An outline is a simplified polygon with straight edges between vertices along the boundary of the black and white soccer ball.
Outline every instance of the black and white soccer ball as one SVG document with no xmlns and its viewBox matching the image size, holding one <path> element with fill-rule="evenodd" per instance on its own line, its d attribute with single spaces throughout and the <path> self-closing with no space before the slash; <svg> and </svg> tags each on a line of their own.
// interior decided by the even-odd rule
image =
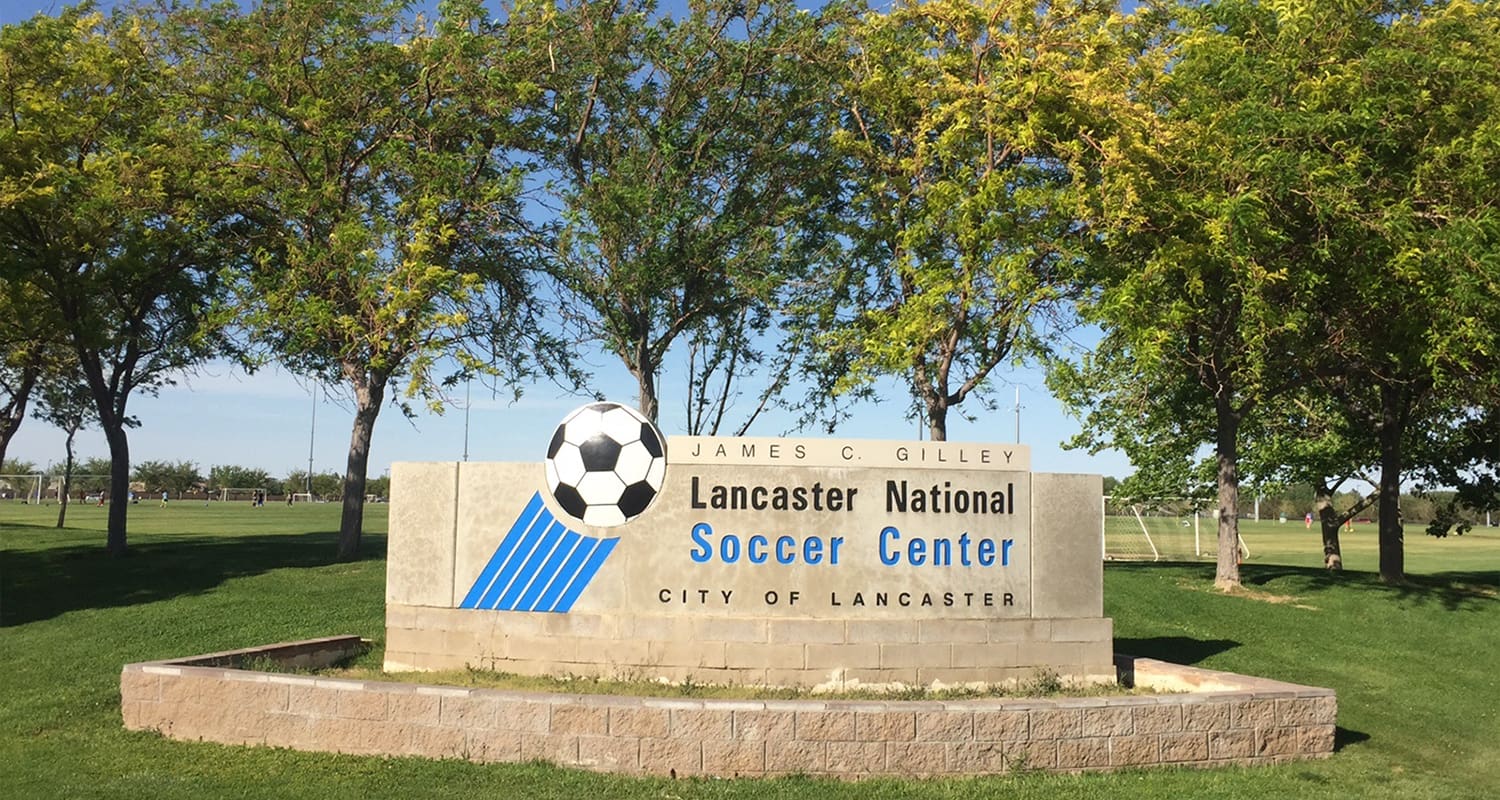
<svg viewBox="0 0 1500 800">
<path fill-rule="evenodd" d="M 596 402 L 581 407 L 569 414 L 557 428 L 551 440 L 545 462 L 547 484 L 554 500 L 564 511 L 588 525 L 608 527 L 621 525 L 639 516 L 650 506 L 662 487 L 665 473 L 665 440 L 654 425 L 634 409 L 614 402 Z"/>
</svg>

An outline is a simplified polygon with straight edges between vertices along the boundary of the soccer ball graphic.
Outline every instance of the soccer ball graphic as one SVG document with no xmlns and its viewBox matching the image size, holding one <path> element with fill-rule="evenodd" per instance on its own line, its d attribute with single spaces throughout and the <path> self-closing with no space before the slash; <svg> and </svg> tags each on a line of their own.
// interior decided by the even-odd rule
<svg viewBox="0 0 1500 800">
<path fill-rule="evenodd" d="M 655 426 L 634 409 L 613 402 L 595 402 L 575 410 L 564 419 L 552 437 L 545 462 L 546 480 L 553 498 L 564 511 L 588 525 L 608 527 L 621 525 L 643 513 L 650 505 L 662 487 L 666 467 L 664 439 Z"/>
</svg>

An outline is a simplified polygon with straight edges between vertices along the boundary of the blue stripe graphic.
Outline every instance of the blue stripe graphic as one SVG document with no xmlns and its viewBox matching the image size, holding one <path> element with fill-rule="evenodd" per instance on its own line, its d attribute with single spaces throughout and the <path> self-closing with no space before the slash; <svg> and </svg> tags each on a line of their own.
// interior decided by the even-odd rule
<svg viewBox="0 0 1500 800">
<path fill-rule="evenodd" d="M 618 543 L 618 538 L 603 539 L 579 534 L 558 522 L 545 507 L 538 491 L 520 513 L 458 607 L 473 609 L 567 613 Z"/>
</svg>

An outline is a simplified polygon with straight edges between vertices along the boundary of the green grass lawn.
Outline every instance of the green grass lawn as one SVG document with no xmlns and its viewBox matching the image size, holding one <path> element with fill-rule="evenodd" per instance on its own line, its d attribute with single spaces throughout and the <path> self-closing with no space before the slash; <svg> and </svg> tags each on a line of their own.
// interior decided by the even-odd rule
<svg viewBox="0 0 1500 800">
<path fill-rule="evenodd" d="M 365 560 L 332 564 L 338 506 L 173 503 L 164 508 L 150 502 L 131 508 L 131 557 L 113 561 L 103 554 L 104 509 L 74 507 L 66 530 L 51 528 L 57 510 L 0 502 L 0 798 L 534 798 L 1064 798 L 1495 797 L 1500 791 L 1500 536 L 1489 530 L 1439 541 L 1412 530 L 1407 545 L 1411 585 L 1392 589 L 1374 580 L 1375 536 L 1369 525 L 1344 539 L 1348 574 L 1324 575 L 1317 536 L 1299 524 L 1246 526 L 1254 558 L 1243 567 L 1249 594 L 1225 597 L 1211 591 L 1212 565 L 1112 564 L 1106 570 L 1106 613 L 1114 618 L 1119 651 L 1335 688 L 1340 702 L 1338 751 L 1330 760 L 1257 769 L 1162 770 L 1069 776 L 1026 774 L 979 779 L 846 784 L 795 778 L 764 781 L 630 779 L 540 765 L 492 765 L 327 755 L 171 741 L 121 727 L 117 679 L 123 663 L 347 632 L 382 640 L 385 507 L 368 507 Z"/>
</svg>

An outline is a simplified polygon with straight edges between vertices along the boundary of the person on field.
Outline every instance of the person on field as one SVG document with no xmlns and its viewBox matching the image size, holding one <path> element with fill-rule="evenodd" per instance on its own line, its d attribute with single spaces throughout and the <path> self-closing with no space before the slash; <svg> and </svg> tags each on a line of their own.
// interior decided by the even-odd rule
<svg viewBox="0 0 1500 800">
<path fill-rule="evenodd" d="M 161 496 L 161 501 L 160 505 L 164 507 L 168 504 L 169 498 L 169 493 L 167 490 L 163 490 Z"/>
</svg>

